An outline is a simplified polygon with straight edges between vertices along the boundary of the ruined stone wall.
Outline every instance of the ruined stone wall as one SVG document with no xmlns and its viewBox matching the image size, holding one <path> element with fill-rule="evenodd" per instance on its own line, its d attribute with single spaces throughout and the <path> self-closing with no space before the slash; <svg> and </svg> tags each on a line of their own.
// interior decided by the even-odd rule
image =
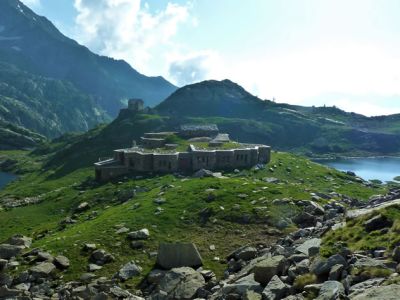
<svg viewBox="0 0 400 300">
<path fill-rule="evenodd" d="M 201 169 L 209 169 L 211 170 L 215 168 L 216 164 L 216 152 L 214 151 L 196 151 L 192 152 L 192 160 L 193 170 L 195 171 Z"/>
<path fill-rule="evenodd" d="M 95 167 L 96 180 L 103 181 L 107 181 L 113 178 L 124 175 L 128 174 L 128 169 L 124 166 L 120 165 L 122 166 L 99 167 Z"/>
<path fill-rule="evenodd" d="M 153 171 L 156 172 L 174 172 L 178 171 L 178 154 L 160 154 L 156 153 L 158 154 L 153 154 Z"/>
<path fill-rule="evenodd" d="M 232 165 L 233 167 L 238 168 L 248 167 L 251 166 L 251 150 L 249 149 L 235 149 L 234 151 L 234 155 Z"/>
<path fill-rule="evenodd" d="M 217 151 L 216 152 L 216 168 L 225 169 L 232 169 L 232 164 L 234 157 L 234 151 L 232 150 L 219 150 Z"/>
<path fill-rule="evenodd" d="M 192 153 L 190 152 L 180 152 L 178 155 L 178 168 L 180 171 L 187 172 L 191 172 L 193 169 L 192 157 Z"/>
<path fill-rule="evenodd" d="M 258 149 L 259 156 L 258 159 L 258 163 L 266 164 L 270 162 L 271 156 L 271 147 L 267 146 L 259 146 Z"/>
</svg>

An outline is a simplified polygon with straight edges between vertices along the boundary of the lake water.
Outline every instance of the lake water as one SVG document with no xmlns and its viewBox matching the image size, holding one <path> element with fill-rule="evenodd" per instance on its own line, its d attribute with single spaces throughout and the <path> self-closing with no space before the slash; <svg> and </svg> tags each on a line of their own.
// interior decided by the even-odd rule
<svg viewBox="0 0 400 300">
<path fill-rule="evenodd" d="M 0 190 L 9 183 L 17 178 L 15 175 L 7 173 L 1 172 L 0 173 Z"/>
<path fill-rule="evenodd" d="M 366 180 L 377 179 L 383 181 L 392 181 L 396 176 L 400 176 L 400 158 L 357 158 L 353 159 L 341 159 L 333 160 L 317 161 L 319 163 L 332 167 L 341 171 L 352 171 L 362 178 Z"/>
</svg>

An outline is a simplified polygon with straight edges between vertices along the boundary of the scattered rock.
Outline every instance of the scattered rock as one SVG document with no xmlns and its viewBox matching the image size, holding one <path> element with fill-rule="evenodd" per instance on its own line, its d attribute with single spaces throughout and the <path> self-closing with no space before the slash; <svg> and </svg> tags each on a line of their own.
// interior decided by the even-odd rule
<svg viewBox="0 0 400 300">
<path fill-rule="evenodd" d="M 360 294 L 352 298 L 352 300 L 397 300 L 399 299 L 400 291 L 400 285 L 394 284 L 386 286 L 375 286 L 366 290 Z"/>
<path fill-rule="evenodd" d="M 32 238 L 27 237 L 22 235 L 13 235 L 7 242 L 8 244 L 17 246 L 21 246 L 25 248 L 30 248 L 32 244 Z"/>
<path fill-rule="evenodd" d="M 142 268 L 138 266 L 133 262 L 129 262 L 122 267 L 114 277 L 120 279 L 118 280 L 124 281 L 128 280 L 136 276 L 140 275 Z"/>
<path fill-rule="evenodd" d="M 132 232 L 131 231 L 128 235 L 128 238 L 132 240 L 144 240 L 149 238 L 150 234 L 148 229 L 145 228 L 140 230 Z"/>
<path fill-rule="evenodd" d="M 115 259 L 112 255 L 108 253 L 104 250 L 100 249 L 101 250 L 95 250 L 91 255 L 90 260 L 94 263 L 98 265 L 103 265 L 111 262 L 115 260 Z"/>
<path fill-rule="evenodd" d="M 64 256 L 60 255 L 54 258 L 54 263 L 56 267 L 62 270 L 67 269 L 69 268 L 70 264 L 70 262 L 68 258 Z"/>
<path fill-rule="evenodd" d="M 285 297 L 289 290 L 289 287 L 284 283 L 281 280 L 277 275 L 274 275 L 262 293 L 263 299 L 268 300 L 277 300 L 281 299 Z"/>
<path fill-rule="evenodd" d="M 236 259 L 237 260 L 242 259 L 246 261 L 250 260 L 256 257 L 257 253 L 257 249 L 255 247 L 249 246 L 244 246 L 240 248 L 229 254 L 227 258 L 228 260 L 232 258 Z"/>
<path fill-rule="evenodd" d="M 284 275 L 288 267 L 288 261 L 284 256 L 280 255 L 278 256 L 274 256 L 270 258 L 266 258 L 262 260 L 255 265 L 253 269 L 254 275 L 255 280 L 263 285 L 267 285 L 270 280 L 271 280 L 273 276 L 278 275 Z"/>
<path fill-rule="evenodd" d="M 56 268 L 54 264 L 49 262 L 43 262 L 39 264 L 30 268 L 29 270 L 32 276 L 37 279 L 40 278 L 46 278 L 52 275 Z"/>
<path fill-rule="evenodd" d="M 23 246 L 12 245 L 8 244 L 1 244 L 0 247 L 0 259 L 4 259 L 8 260 L 13 257 L 17 256 L 24 248 Z"/>
<path fill-rule="evenodd" d="M 330 300 L 345 299 L 346 297 L 344 288 L 343 284 L 337 281 L 325 281 L 322 285 L 318 296 L 315 300 Z"/>
<path fill-rule="evenodd" d="M 169 299 L 192 299 L 196 294 L 197 290 L 205 285 L 205 281 L 202 275 L 191 268 L 187 267 L 182 267 L 180 268 L 175 268 L 167 272 L 160 282 L 157 288 L 158 292 L 162 291 L 166 293 Z"/>
</svg>

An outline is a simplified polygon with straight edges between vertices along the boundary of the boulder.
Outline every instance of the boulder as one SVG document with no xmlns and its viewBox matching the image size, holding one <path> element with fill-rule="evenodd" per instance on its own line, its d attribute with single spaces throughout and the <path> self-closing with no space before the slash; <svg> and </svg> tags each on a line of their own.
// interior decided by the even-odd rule
<svg viewBox="0 0 400 300">
<path fill-rule="evenodd" d="M 353 297 L 364 292 L 365 290 L 376 286 L 380 286 L 383 281 L 386 279 L 382 278 L 374 278 L 359 283 L 351 286 L 348 291 L 350 295 L 350 297 Z"/>
<path fill-rule="evenodd" d="M 202 275 L 198 272 L 191 268 L 187 267 L 183 267 L 179 268 L 175 268 L 167 272 L 160 282 L 157 288 L 157 292 L 162 291 L 168 295 L 167 299 L 192 299 L 196 294 L 197 290 L 205 285 L 205 281 Z"/>
<path fill-rule="evenodd" d="M 286 258 L 281 255 L 277 255 L 279 256 L 274 256 L 269 258 L 265 258 L 256 264 L 253 269 L 255 281 L 256 281 L 265 286 L 271 280 L 273 276 L 278 275 L 284 275 L 288 268 L 288 262 Z"/>
<path fill-rule="evenodd" d="M 199 170 L 193 174 L 194 179 L 195 178 L 212 177 L 213 177 L 213 172 L 209 170 L 203 169 L 201 169 Z"/>
<path fill-rule="evenodd" d="M 52 275 L 56 268 L 54 264 L 49 262 L 43 262 L 39 264 L 30 268 L 29 270 L 32 276 L 37 279 L 38 278 L 46 278 Z"/>
<path fill-rule="evenodd" d="M 234 294 L 244 295 L 246 291 L 252 291 L 257 293 L 261 293 L 262 292 L 262 288 L 260 284 L 254 280 L 254 274 L 250 274 L 246 276 L 241 278 L 234 282 L 227 284 L 222 287 L 221 292 L 224 295 L 235 293 Z"/>
<path fill-rule="evenodd" d="M 18 234 L 11 237 L 7 242 L 8 244 L 18 246 L 22 246 L 25 248 L 30 248 L 32 244 L 32 238 L 31 238 L 21 235 Z"/>
<path fill-rule="evenodd" d="M 315 259 L 312 263 L 310 267 L 310 271 L 316 275 L 318 275 L 317 276 L 328 275 L 334 265 L 340 265 L 347 266 L 347 263 L 345 259 L 341 255 L 337 254 L 336 254 L 326 259 L 320 258 L 320 257 Z"/>
<path fill-rule="evenodd" d="M 101 266 L 94 264 L 89 264 L 87 270 L 90 272 L 94 272 L 98 270 L 102 269 L 102 266 Z"/>
<path fill-rule="evenodd" d="M 380 214 L 364 222 L 364 224 L 363 224 L 366 231 L 369 232 L 381 229 L 392 226 L 393 222 L 391 220 L 387 219 L 387 217 Z"/>
<path fill-rule="evenodd" d="M 70 265 L 70 262 L 68 258 L 64 256 L 60 255 L 54 258 L 54 264 L 55 264 L 57 268 L 62 269 L 60 270 L 68 269 Z"/>
<path fill-rule="evenodd" d="M 138 266 L 132 261 L 124 265 L 114 276 L 114 277 L 120 279 L 118 280 L 124 281 L 128 280 L 136 276 L 140 275 L 142 268 Z"/>
<path fill-rule="evenodd" d="M 151 284 L 158 284 L 165 275 L 167 271 L 158 269 L 153 269 L 147 276 L 147 281 Z"/>
<path fill-rule="evenodd" d="M 319 253 L 319 251 L 321 243 L 321 239 L 317 238 L 314 238 L 307 240 L 302 244 L 295 249 L 297 251 L 296 252 L 304 254 L 308 256 L 313 256 Z"/>
<path fill-rule="evenodd" d="M 202 259 L 194 243 L 161 243 L 159 246 L 157 260 L 157 265 L 164 269 L 169 269 L 181 267 L 198 267 L 202 265 Z"/>
<path fill-rule="evenodd" d="M 323 207 L 317 203 L 313 201 L 309 201 L 307 207 L 307 211 L 308 211 L 315 215 L 324 215 L 325 213 L 325 211 Z"/>
<path fill-rule="evenodd" d="M 267 285 L 262 293 L 263 299 L 268 300 L 277 300 L 281 299 L 286 296 L 289 290 L 289 287 L 284 283 L 281 280 L 276 274 L 275 276 L 273 276 L 269 283 Z"/>
<path fill-rule="evenodd" d="M 82 212 L 89 209 L 90 207 L 89 203 L 87 202 L 83 202 L 81 203 L 80 203 L 76 209 L 77 212 Z"/>
<path fill-rule="evenodd" d="M 400 263 L 400 246 L 398 246 L 394 248 L 392 255 L 393 260 L 399 263 Z"/>
<path fill-rule="evenodd" d="M 85 243 L 83 246 L 83 251 L 87 251 L 88 252 L 96 250 L 97 248 L 96 244 L 89 243 Z"/>
<path fill-rule="evenodd" d="M 4 271 L 7 267 L 8 261 L 9 260 L 1 259 L 0 260 L 0 272 Z"/>
<path fill-rule="evenodd" d="M 144 240 L 149 238 L 150 234 L 148 229 L 145 228 L 140 230 L 132 232 L 131 231 L 128 235 L 128 238 L 132 240 Z"/>
<path fill-rule="evenodd" d="M 339 281 L 341 279 L 342 273 L 344 269 L 344 265 L 338 264 L 339 265 L 334 265 L 331 269 L 329 273 L 329 280 L 334 281 Z"/>
<path fill-rule="evenodd" d="M 384 286 L 375 286 L 371 288 L 367 289 L 358 295 L 351 298 L 353 300 L 397 300 L 399 299 L 400 291 L 400 285 L 394 284 L 390 285 Z"/>
<path fill-rule="evenodd" d="M 257 253 L 257 249 L 255 247 L 249 246 L 244 246 L 240 248 L 232 252 L 232 253 L 228 255 L 227 259 L 229 260 L 232 258 L 239 260 L 241 259 L 247 261 L 252 259 L 256 257 Z"/>
<path fill-rule="evenodd" d="M 316 300 L 331 300 L 344 299 L 346 298 L 345 291 L 343 284 L 337 281 L 327 281 L 322 284 L 318 297 L 317 296 Z"/>
<path fill-rule="evenodd" d="M 25 248 L 22 246 L 6 244 L 1 244 L 0 247 L 0 259 L 4 259 L 8 260 L 11 258 L 16 256 L 20 254 L 20 252 Z"/>
<path fill-rule="evenodd" d="M 293 219 L 293 222 L 302 228 L 311 227 L 315 226 L 317 222 L 317 218 L 313 215 L 307 212 L 302 212 Z"/>
<path fill-rule="evenodd" d="M 90 259 L 90 261 L 98 265 L 103 265 L 107 263 L 109 263 L 115 260 L 115 258 L 110 254 L 105 251 L 106 250 L 98 249 L 100 250 L 96 250 L 91 254 Z"/>
</svg>

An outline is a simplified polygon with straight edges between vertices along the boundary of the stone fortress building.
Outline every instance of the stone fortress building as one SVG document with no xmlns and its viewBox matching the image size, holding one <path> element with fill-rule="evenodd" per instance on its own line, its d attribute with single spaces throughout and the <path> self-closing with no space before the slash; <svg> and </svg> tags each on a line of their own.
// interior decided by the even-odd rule
<svg viewBox="0 0 400 300">
<path fill-rule="evenodd" d="M 145 133 L 139 146 L 134 142 L 132 148 L 114 150 L 113 158 L 95 163 L 95 172 L 96 180 L 101 181 L 105 181 L 120 176 L 132 173 L 140 174 L 143 173 L 173 173 L 177 172 L 188 173 L 202 169 L 215 170 L 232 170 L 236 168 L 249 168 L 259 164 L 267 164 L 270 160 L 271 148 L 265 145 L 243 144 L 230 141 L 228 134 L 220 134 L 216 124 L 196 125 L 181 125 L 179 132 L 167 132 Z M 135 109 L 142 109 L 141 103 L 133 103 L 141 100 L 133 100 L 128 104 Z M 173 137 L 177 137 L 181 141 L 186 141 L 182 144 L 169 143 L 170 140 L 174 141 Z"/>
</svg>

